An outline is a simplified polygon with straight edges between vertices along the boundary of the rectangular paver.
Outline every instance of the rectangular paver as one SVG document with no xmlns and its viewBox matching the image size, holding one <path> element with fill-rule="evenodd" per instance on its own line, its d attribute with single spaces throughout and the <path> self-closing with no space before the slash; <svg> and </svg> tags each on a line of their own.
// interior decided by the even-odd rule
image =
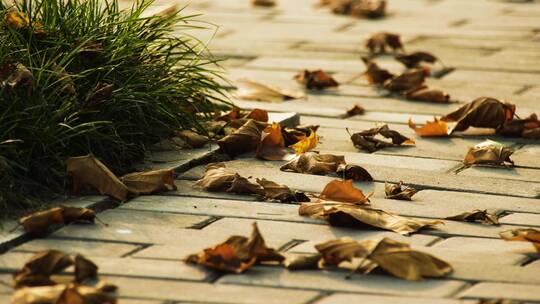
<svg viewBox="0 0 540 304">
<path fill-rule="evenodd" d="M 498 299 L 520 300 L 525 301 L 540 301 L 540 295 L 537 284 L 521 284 L 499 283 L 491 283 L 487 282 L 485 283 L 479 283 L 461 293 L 458 297 L 463 298 L 475 298 Z"/>
</svg>

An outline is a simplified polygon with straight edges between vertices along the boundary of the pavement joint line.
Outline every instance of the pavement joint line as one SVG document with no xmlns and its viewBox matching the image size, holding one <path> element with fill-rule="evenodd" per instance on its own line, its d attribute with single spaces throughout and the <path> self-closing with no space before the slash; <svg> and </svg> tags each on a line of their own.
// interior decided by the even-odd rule
<svg viewBox="0 0 540 304">
<path fill-rule="evenodd" d="M 287 242 L 278 248 L 277 250 L 281 252 L 286 252 L 295 247 L 301 244 L 306 242 L 306 240 L 305 240 L 294 239 Z"/>
<path fill-rule="evenodd" d="M 322 291 L 317 295 L 315 296 L 311 299 L 304 303 L 305 304 L 314 304 L 327 297 L 334 293 L 335 292 L 327 291 Z"/>
<path fill-rule="evenodd" d="M 534 85 L 523 85 L 521 88 L 513 92 L 513 94 L 518 95 L 524 95 L 522 94 L 526 92 L 529 91 L 535 87 Z"/>
<path fill-rule="evenodd" d="M 222 216 L 210 216 L 209 218 L 202 221 L 186 228 L 187 229 L 195 229 L 200 230 L 223 218 Z"/>
<path fill-rule="evenodd" d="M 130 251 L 120 256 L 122 258 L 130 257 L 131 256 L 152 246 L 154 245 L 150 244 L 145 244 L 143 245 L 137 246 L 137 247 Z"/>
</svg>

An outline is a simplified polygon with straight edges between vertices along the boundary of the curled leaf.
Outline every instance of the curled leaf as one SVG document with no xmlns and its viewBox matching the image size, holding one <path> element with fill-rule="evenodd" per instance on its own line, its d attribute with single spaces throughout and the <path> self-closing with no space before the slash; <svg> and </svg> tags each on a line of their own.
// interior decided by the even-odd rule
<svg viewBox="0 0 540 304">
<path fill-rule="evenodd" d="M 262 101 L 272 102 L 288 100 L 293 99 L 301 99 L 306 97 L 305 93 L 298 91 L 291 91 L 268 85 L 246 79 L 241 79 L 236 82 L 238 89 L 237 93 L 237 97 L 241 99 L 253 100 Z"/>
<path fill-rule="evenodd" d="M 501 232 L 500 235 L 501 238 L 507 241 L 514 241 L 531 242 L 538 252 L 540 252 L 540 230 L 532 228 L 519 228 L 511 230 Z"/>
<path fill-rule="evenodd" d="M 98 266 L 90 260 L 79 254 L 77 254 L 74 259 L 75 271 L 75 281 L 79 283 L 89 280 L 96 279 L 98 275 Z"/>
<path fill-rule="evenodd" d="M 388 125 L 385 125 L 378 127 L 355 133 L 351 135 L 351 140 L 356 147 L 367 151 L 371 153 L 386 147 L 392 147 L 399 146 L 403 144 L 408 145 L 414 145 L 414 140 L 406 137 L 394 130 L 389 129 Z M 378 135 L 382 135 L 383 137 L 391 139 L 391 142 L 384 141 L 375 137 Z"/>
<path fill-rule="evenodd" d="M 500 143 L 491 140 L 487 140 L 470 148 L 464 160 L 464 164 L 469 166 L 475 164 L 482 164 L 498 166 L 502 166 L 507 162 L 513 165 L 514 163 L 510 158 L 514 151 Z"/>
<path fill-rule="evenodd" d="M 50 227 L 57 225 L 63 225 L 81 221 L 86 222 L 94 222 L 95 214 L 92 210 L 86 208 L 65 206 L 61 205 L 60 207 L 56 207 L 48 210 L 36 212 L 27 216 L 21 218 L 19 222 L 27 233 L 36 236 L 43 236 L 48 232 Z"/>
<path fill-rule="evenodd" d="M 289 146 L 294 144 L 298 142 L 303 139 L 307 138 L 311 133 L 312 132 L 316 132 L 320 126 L 316 125 L 310 125 L 308 126 L 299 126 L 292 128 L 282 128 L 282 134 L 285 141 L 286 146 Z"/>
<path fill-rule="evenodd" d="M 252 119 L 263 122 L 268 122 L 269 118 L 268 116 L 268 112 L 265 110 L 256 108 L 252 110 L 251 111 L 243 117 L 246 119 Z"/>
<path fill-rule="evenodd" d="M 309 255 L 305 255 L 295 256 L 291 258 L 287 258 L 284 263 L 285 267 L 290 270 L 311 269 L 319 269 L 322 256 L 319 254 L 313 254 Z"/>
<path fill-rule="evenodd" d="M 236 156 L 243 153 L 251 151 L 256 149 L 259 144 L 261 137 L 261 131 L 266 128 L 267 124 L 250 119 L 244 125 L 234 132 L 221 139 L 217 142 L 221 150 L 230 156 Z"/>
<path fill-rule="evenodd" d="M 245 271 L 258 262 L 269 261 L 283 262 L 284 257 L 273 249 L 266 246 L 264 239 L 260 233 L 256 223 L 253 223 L 253 230 L 251 236 L 248 238 L 241 236 L 231 236 L 226 241 L 211 248 L 205 249 L 201 252 L 187 256 L 184 261 L 187 263 L 193 263 L 203 265 L 210 268 L 226 272 L 240 273 Z"/>
<path fill-rule="evenodd" d="M 208 137 L 199 134 L 191 130 L 185 130 L 178 132 L 176 135 L 186 142 L 191 148 L 200 148 L 207 144 L 209 140 Z"/>
<path fill-rule="evenodd" d="M 278 123 L 271 123 L 273 124 L 265 128 L 262 132 L 261 138 L 257 148 L 256 155 L 259 158 L 267 160 L 283 160 L 289 158 L 289 153 L 286 149 L 284 139 L 282 134 L 281 127 Z"/>
<path fill-rule="evenodd" d="M 300 140 L 296 143 L 290 146 L 296 153 L 297 155 L 300 154 L 304 153 L 316 147 L 318 143 L 318 136 L 317 136 L 315 131 L 311 130 L 311 132 L 309 136 Z"/>
<path fill-rule="evenodd" d="M 261 179 L 256 179 L 256 181 L 264 190 L 264 195 L 267 199 L 271 199 L 279 201 L 283 203 L 300 202 L 308 202 L 311 200 L 302 192 L 291 190 L 288 186 L 276 183 L 272 181 L 263 178 Z"/>
<path fill-rule="evenodd" d="M 414 188 L 410 187 L 402 187 L 402 182 L 400 182 L 396 184 L 389 184 L 385 182 L 385 191 L 386 197 L 387 199 L 406 200 L 412 200 L 412 196 L 413 196 L 419 191 Z"/>
<path fill-rule="evenodd" d="M 449 94 L 441 90 L 437 89 L 433 89 L 426 86 L 421 86 L 410 90 L 405 93 L 406 98 L 410 100 L 414 100 L 431 102 L 440 103 L 448 103 L 450 99 Z"/>
<path fill-rule="evenodd" d="M 358 165 L 343 164 L 339 164 L 337 169 L 336 172 L 337 175 L 344 179 L 356 181 L 373 181 L 373 177 L 371 175 L 367 170 L 362 167 Z"/>
<path fill-rule="evenodd" d="M 199 187 L 200 187 L 207 191 L 215 191 L 220 192 L 225 191 L 230 188 L 234 179 L 238 176 L 237 173 L 233 172 L 228 169 L 224 163 L 211 163 L 206 166 L 205 174 L 193 185 Z"/>
<path fill-rule="evenodd" d="M 347 15 L 358 17 L 374 19 L 383 17 L 385 14 L 386 0 L 322 0 L 321 3 L 322 6 L 329 6 L 332 12 L 336 14 Z"/>
<path fill-rule="evenodd" d="M 55 250 L 46 250 L 38 253 L 31 257 L 20 270 L 15 273 L 13 277 L 15 288 L 20 288 L 26 286 L 41 286 L 54 285 L 55 283 L 50 277 L 63 271 L 68 267 L 73 265 L 74 263 L 73 259 L 68 255 L 63 252 Z"/>
<path fill-rule="evenodd" d="M 500 225 L 498 220 L 499 216 L 497 214 L 491 213 L 486 210 L 481 210 L 477 209 L 470 212 L 465 212 L 454 216 L 446 217 L 445 219 L 457 221 L 477 222 L 488 225 Z"/>
<path fill-rule="evenodd" d="M 386 53 L 386 48 L 389 47 L 392 51 L 403 50 L 403 45 L 399 34 L 392 33 L 386 32 L 380 32 L 374 34 L 370 36 L 366 42 L 366 47 L 369 49 L 370 53 Z"/>
<path fill-rule="evenodd" d="M 448 136 L 449 131 L 448 126 L 445 122 L 434 117 L 434 121 L 428 121 L 422 126 L 418 128 L 410 118 L 408 122 L 408 126 L 415 131 L 417 135 L 424 137 L 444 137 Z"/>
<path fill-rule="evenodd" d="M 358 115 L 362 115 L 365 113 L 365 109 L 359 105 L 357 104 L 353 106 L 353 107 L 346 111 L 346 115 L 345 113 L 344 117 L 350 117 Z"/>
<path fill-rule="evenodd" d="M 316 89 L 321 90 L 326 88 L 335 87 L 339 86 L 339 83 L 332 77 L 322 70 L 314 70 L 312 71 L 308 70 L 304 70 L 293 77 L 297 82 L 303 85 L 308 89 Z"/>
<path fill-rule="evenodd" d="M 395 76 L 387 70 L 381 68 L 374 62 L 372 60 L 365 57 L 361 57 L 366 67 L 366 71 L 363 73 L 367 80 L 369 84 L 381 85 L 387 81 Z"/>
<path fill-rule="evenodd" d="M 498 128 L 511 120 L 514 115 L 515 109 L 515 105 L 506 102 L 502 102 L 496 99 L 488 97 L 480 97 L 463 106 L 457 110 L 442 117 L 441 120 L 448 122 L 457 122 L 456 126 L 452 129 L 450 133 L 457 131 L 464 131 L 470 127 L 491 128 Z"/>
<path fill-rule="evenodd" d="M 333 265 L 338 266 L 343 262 L 350 262 L 354 258 L 365 258 L 369 252 L 369 248 L 367 248 L 357 241 L 353 239 L 348 237 L 328 241 L 320 244 L 315 245 L 315 247 L 322 257 L 325 264 Z"/>
<path fill-rule="evenodd" d="M 280 170 L 285 171 L 290 171 L 299 173 L 310 174 L 318 174 L 322 175 L 335 172 L 340 164 L 345 164 L 344 156 L 335 155 L 327 154 L 321 154 L 314 152 L 306 152 L 306 153 L 298 155 L 293 159 L 287 163 L 281 166 Z"/>
<path fill-rule="evenodd" d="M 422 86 L 428 73 L 426 69 L 420 68 L 417 68 L 406 71 L 403 73 L 385 81 L 383 87 L 383 88 L 392 92 L 400 92 L 412 90 Z"/>
<path fill-rule="evenodd" d="M 538 119 L 537 115 L 534 113 L 528 117 L 524 119 L 514 119 L 509 121 L 505 123 L 497 129 L 497 133 L 505 136 L 526 137 L 526 134 L 540 128 L 540 122 Z"/>
<path fill-rule="evenodd" d="M 151 194 L 159 192 L 167 191 L 176 190 L 177 188 L 174 182 L 174 174 L 173 169 L 162 169 L 158 170 L 155 170 L 143 172 L 136 172 L 125 175 L 120 178 L 120 179 L 128 188 L 132 193 L 141 194 Z"/>
<path fill-rule="evenodd" d="M 97 190 L 102 194 L 108 195 L 120 201 L 126 201 L 128 197 L 129 191 L 127 187 L 100 161 L 92 155 L 90 154 L 86 156 L 74 157 L 69 158 L 66 162 L 67 168 L 67 172 L 71 174 L 73 181 L 73 192 L 76 194 L 80 193 L 81 189 L 86 186 L 89 186 Z"/>
<path fill-rule="evenodd" d="M 215 118 L 214 120 L 217 121 L 223 121 L 228 122 L 233 121 L 240 118 L 241 116 L 241 112 L 240 108 L 236 107 L 233 107 L 230 111 L 222 115 Z"/>
<path fill-rule="evenodd" d="M 358 204 L 365 204 L 369 202 L 369 198 L 373 193 L 368 194 L 366 197 L 361 190 L 353 186 L 352 180 L 333 180 L 327 184 L 319 196 L 320 199 L 343 202 Z"/>
<path fill-rule="evenodd" d="M 405 65 L 408 68 L 413 68 L 418 67 L 421 62 L 435 63 L 439 59 L 430 53 L 422 51 L 417 51 L 407 54 L 400 54 L 395 56 L 394 58 L 398 61 Z"/>
</svg>

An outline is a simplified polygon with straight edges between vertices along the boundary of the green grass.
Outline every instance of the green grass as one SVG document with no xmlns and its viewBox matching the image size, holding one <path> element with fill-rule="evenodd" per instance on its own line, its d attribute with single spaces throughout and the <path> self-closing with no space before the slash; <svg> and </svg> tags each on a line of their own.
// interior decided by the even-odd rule
<svg viewBox="0 0 540 304">
<path fill-rule="evenodd" d="M 150 145 L 170 136 L 177 130 L 188 128 L 204 131 L 200 122 L 211 117 L 217 106 L 228 103 L 221 98 L 224 89 L 213 79 L 219 76 L 219 68 L 202 43 L 181 31 L 194 28 L 194 16 L 183 16 L 181 11 L 161 16 L 143 17 L 143 12 L 152 2 L 141 0 L 125 11 L 120 10 L 117 0 L 31 0 L 19 1 L 14 8 L 1 1 L 0 16 L 4 19 L 0 31 L 0 214 L 28 208 L 43 199 L 67 190 L 64 161 L 71 156 L 93 153 L 119 174 L 129 171 L 132 164 L 140 160 Z M 33 80 L 12 85 L 8 83 L 16 73 L 16 64 L 21 64 L 33 75 Z M 28 16 L 29 22 L 14 23 L 4 18 L 13 11 L 18 11 Z M 104 98 L 90 98 L 96 88 L 112 85 L 112 94 L 103 94 Z"/>
</svg>

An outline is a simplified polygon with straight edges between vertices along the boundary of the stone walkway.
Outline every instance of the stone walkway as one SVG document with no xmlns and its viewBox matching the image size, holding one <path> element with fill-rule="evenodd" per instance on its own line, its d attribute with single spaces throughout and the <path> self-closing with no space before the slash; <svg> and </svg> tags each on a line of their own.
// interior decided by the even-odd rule
<svg viewBox="0 0 540 304">
<path fill-rule="evenodd" d="M 302 124 L 318 124 L 321 142 L 317 149 L 321 152 L 344 155 L 348 163 L 363 165 L 373 176 L 375 183 L 354 183 L 365 192 L 375 191 L 372 203 L 375 207 L 410 217 L 439 219 L 474 209 L 493 209 L 507 211 L 499 227 L 448 221 L 438 229 L 424 230 L 407 238 L 391 232 L 335 228 L 317 220 L 298 216 L 298 205 L 255 201 L 254 197 L 205 192 L 191 187 L 204 171 L 204 166 L 193 167 L 190 161 L 216 148 L 207 147 L 182 155 L 172 152 L 156 152 L 153 156 L 153 167 L 179 167 L 178 191 L 136 198 L 115 209 L 109 209 L 110 203 L 105 197 L 84 197 L 67 203 L 103 210 L 98 217 L 109 225 L 73 225 L 62 228 L 44 239 L 30 240 L 19 231 L 0 233 L 0 281 L 11 282 L 10 273 L 19 268 L 33 252 L 52 248 L 83 254 L 97 263 L 103 276 L 120 287 L 121 303 L 145 304 L 170 303 L 333 303 L 422 304 L 478 303 L 478 299 L 510 299 L 540 304 L 540 256 L 523 255 L 518 251 L 532 248 L 529 243 L 502 241 L 497 234 L 502 231 L 523 226 L 540 228 L 540 147 L 537 142 L 488 136 L 518 149 L 513 156 L 516 166 L 510 169 L 472 168 L 461 170 L 463 158 L 469 147 L 484 140 L 487 136 L 472 136 L 437 139 L 418 138 L 406 125 L 409 118 L 422 122 L 460 107 L 454 103 L 445 105 L 415 102 L 380 96 L 359 75 L 364 69 L 360 56 L 366 54 L 362 41 L 376 31 L 400 32 L 408 50 L 430 51 L 455 70 L 439 78 L 430 78 L 428 83 L 447 90 L 453 98 L 464 103 L 481 96 L 507 99 L 516 104 L 521 118 L 540 109 L 540 2 L 468 0 L 389 0 L 390 17 L 374 21 L 337 16 L 315 6 L 316 0 L 281 0 L 276 9 L 252 8 L 248 0 L 197 0 L 186 9 L 190 13 L 205 13 L 202 18 L 220 26 L 217 32 L 192 32 L 209 43 L 213 52 L 229 59 L 223 63 L 232 80 L 243 77 L 287 88 L 298 88 L 292 77 L 298 70 L 321 68 L 333 73 L 337 79 L 355 79 L 337 89 L 317 94 L 310 92 L 308 99 L 274 103 L 236 101 L 243 108 L 263 108 L 275 112 L 297 112 Z M 411 282 L 384 275 L 357 275 L 348 281 L 342 271 L 287 271 L 280 267 L 258 266 L 240 275 L 223 274 L 184 264 L 181 260 L 186 255 L 216 244 L 233 234 L 248 235 L 255 220 L 269 245 L 288 253 L 309 253 L 316 243 L 344 236 L 362 240 L 389 236 L 446 260 L 454 266 L 454 272 L 445 278 Z M 303 191 L 319 193 L 331 177 L 280 172 L 281 162 L 265 162 L 246 156 L 227 163 L 243 176 L 265 177 Z M 382 122 L 416 140 L 415 147 L 385 149 L 372 154 L 359 152 L 351 143 L 345 127 L 359 132 Z M 409 202 L 384 199 L 384 181 L 397 182 L 401 180 L 422 190 Z M 365 115 L 344 119 L 339 117 L 355 103 L 368 110 Z M 8 303 L 12 290 L 0 283 L 0 303 Z M 284 114 L 274 119 L 293 123 L 298 116 Z M 171 2 L 161 1 L 155 9 L 167 7 Z M 388 68 L 397 68 L 388 60 Z M 4 227 L 13 227 L 13 223 L 5 223 Z"/>
</svg>

